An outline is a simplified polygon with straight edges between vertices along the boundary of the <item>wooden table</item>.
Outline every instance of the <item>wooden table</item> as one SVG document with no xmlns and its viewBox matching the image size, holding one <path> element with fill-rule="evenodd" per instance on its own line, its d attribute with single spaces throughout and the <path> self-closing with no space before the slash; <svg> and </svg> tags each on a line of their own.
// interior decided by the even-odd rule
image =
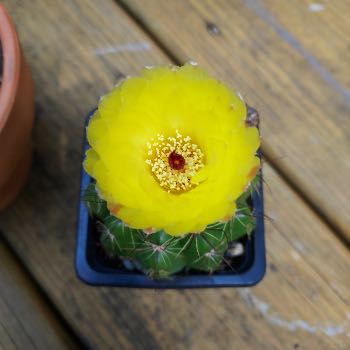
<svg viewBox="0 0 350 350">
<path fill-rule="evenodd" d="M 33 168 L 26 188 L 13 206 L 1 214 L 0 267 L 0 349 L 6 349 L 139 349 L 350 349 L 350 74 L 350 2 L 325 0 L 318 4 L 303 0 L 288 1 L 268 0 L 195 1 L 183 0 L 62 0 L 5 0 L 6 5 L 15 22 L 35 80 L 37 115 L 34 131 L 34 157 Z M 189 60 L 195 60 L 214 75 L 240 91 L 246 100 L 260 111 L 262 119 L 263 151 L 267 161 L 264 169 L 267 186 L 265 198 L 266 212 L 271 219 L 266 221 L 268 271 L 265 279 L 256 287 L 243 289 L 167 290 L 144 290 L 90 287 L 77 280 L 74 269 L 76 211 L 84 118 L 100 96 L 110 89 L 122 75 L 136 74 L 143 66 L 165 63 L 182 63 Z"/>
</svg>

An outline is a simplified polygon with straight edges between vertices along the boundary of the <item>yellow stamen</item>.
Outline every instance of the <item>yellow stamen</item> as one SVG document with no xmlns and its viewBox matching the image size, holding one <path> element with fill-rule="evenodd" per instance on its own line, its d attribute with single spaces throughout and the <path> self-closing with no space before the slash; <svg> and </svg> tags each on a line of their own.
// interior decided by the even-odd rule
<svg viewBox="0 0 350 350">
<path fill-rule="evenodd" d="M 153 138 L 146 144 L 148 149 L 147 153 L 150 157 L 145 161 L 150 167 L 152 173 L 163 188 L 170 193 L 179 193 L 188 191 L 195 186 L 191 181 L 191 180 L 204 165 L 203 160 L 204 155 L 198 145 L 194 144 L 189 136 L 183 136 L 177 129 L 174 137 L 164 137 L 164 135 L 158 134 L 156 138 Z"/>
</svg>

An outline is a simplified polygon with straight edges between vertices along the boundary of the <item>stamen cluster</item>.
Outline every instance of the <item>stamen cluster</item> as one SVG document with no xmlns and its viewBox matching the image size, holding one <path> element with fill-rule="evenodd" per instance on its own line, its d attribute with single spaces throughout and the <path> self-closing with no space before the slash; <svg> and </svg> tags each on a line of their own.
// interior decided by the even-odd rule
<svg viewBox="0 0 350 350">
<path fill-rule="evenodd" d="M 146 162 L 150 167 L 152 173 L 160 184 L 166 191 L 176 193 L 184 192 L 189 190 L 195 186 L 191 181 L 191 180 L 199 170 L 204 166 L 203 159 L 204 156 L 201 150 L 197 144 L 193 143 L 191 137 L 182 135 L 177 129 L 174 137 L 167 137 L 158 133 L 156 138 L 152 138 L 147 144 L 148 152 L 148 158 Z"/>
</svg>

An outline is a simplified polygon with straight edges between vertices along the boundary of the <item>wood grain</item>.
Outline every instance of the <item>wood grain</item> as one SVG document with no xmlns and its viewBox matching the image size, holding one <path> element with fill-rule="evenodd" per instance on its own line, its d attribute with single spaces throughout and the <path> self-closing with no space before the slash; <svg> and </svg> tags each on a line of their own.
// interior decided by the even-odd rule
<svg viewBox="0 0 350 350">
<path fill-rule="evenodd" d="M 135 73 L 141 66 L 168 62 L 168 58 L 144 32 L 112 1 L 101 2 L 82 0 L 56 2 L 37 0 L 30 1 L 5 1 L 17 24 L 23 44 L 32 68 L 37 90 L 38 117 L 34 132 L 35 154 L 33 168 L 27 187 L 16 203 L 1 215 L 0 227 L 9 242 L 87 347 L 95 349 L 244 349 L 349 349 L 349 304 L 350 288 L 348 274 L 350 266 L 350 254 L 329 229 L 269 166 L 265 166 L 265 178 L 273 192 L 266 190 L 267 213 L 275 218 L 273 223 L 267 225 L 268 274 L 260 285 L 251 289 L 166 290 L 162 291 L 113 288 L 98 288 L 85 285 L 76 278 L 73 264 L 75 238 L 76 212 L 84 115 L 95 105 L 97 98 L 111 87 L 122 73 L 127 74 Z"/>
<path fill-rule="evenodd" d="M 22 349 L 31 350 L 45 350 L 78 349 L 78 345 L 75 342 L 63 328 L 51 310 L 42 299 L 42 294 L 36 289 L 23 270 L 8 251 L 0 239 L 0 255 L 1 259 L 0 270 L 0 350 Z"/>
<path fill-rule="evenodd" d="M 189 1 L 185 0 L 173 1 L 148 0 L 145 7 L 143 0 L 121 0 L 120 2 L 143 24 L 170 54 L 180 62 L 194 60 L 218 77 L 240 91 L 246 100 L 260 111 L 262 122 L 263 148 L 266 155 L 291 183 L 300 190 L 345 237 L 350 241 L 350 217 L 348 208 L 350 164 L 350 121 L 348 117 L 350 110 L 350 94 L 342 84 L 347 77 L 350 67 L 349 60 L 335 59 L 343 56 L 344 46 L 348 44 L 349 29 L 348 20 L 339 20 L 337 26 L 342 28 L 342 35 L 333 41 L 326 41 L 334 32 L 302 46 L 305 40 L 300 43 L 269 11 L 270 7 L 281 8 L 281 17 L 288 18 L 289 28 L 297 30 L 300 20 L 292 22 L 297 15 L 292 2 L 269 1 L 270 6 L 265 8 L 259 0 L 237 1 Z M 341 43 L 332 48 L 332 63 L 324 67 L 317 59 L 334 42 Z M 322 33 L 328 31 L 328 22 L 315 19 L 312 23 L 317 23 L 313 29 L 323 26 Z M 321 49 L 313 50 L 314 54 L 307 50 L 314 45 Z M 342 2 L 341 6 L 350 9 L 349 3 Z M 336 65 L 338 74 L 333 75 L 333 70 Z M 338 82 L 337 78 L 341 75 L 345 78 Z M 324 56 L 324 60 L 329 60 L 329 54 Z"/>
<path fill-rule="evenodd" d="M 315 59 L 315 64 L 320 63 L 325 69 L 332 76 L 340 90 L 342 89 L 344 94 L 350 94 L 350 77 L 348 73 L 349 69 L 350 53 L 350 19 L 348 15 L 350 11 L 350 3 L 347 1 L 332 1 L 330 0 L 322 1 L 321 6 L 316 7 L 317 11 L 313 10 L 312 2 L 305 0 L 296 0 L 291 4 L 287 2 L 272 0 L 267 0 L 259 1 L 253 0 L 263 11 L 267 10 L 274 19 L 276 23 L 280 24 L 284 30 L 292 35 L 303 49 L 312 55 Z"/>
</svg>

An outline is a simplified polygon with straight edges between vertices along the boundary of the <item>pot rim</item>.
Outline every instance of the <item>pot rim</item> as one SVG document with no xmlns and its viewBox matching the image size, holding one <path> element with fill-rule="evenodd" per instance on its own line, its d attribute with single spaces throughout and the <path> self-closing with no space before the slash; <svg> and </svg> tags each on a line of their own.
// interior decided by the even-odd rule
<svg viewBox="0 0 350 350">
<path fill-rule="evenodd" d="M 20 46 L 14 25 L 3 4 L 0 1 L 0 44 L 2 47 L 3 62 L 2 73 L 2 82 L 0 88 L 0 132 L 4 128 L 14 103 L 19 82 L 20 73 L 21 55 Z"/>
</svg>

